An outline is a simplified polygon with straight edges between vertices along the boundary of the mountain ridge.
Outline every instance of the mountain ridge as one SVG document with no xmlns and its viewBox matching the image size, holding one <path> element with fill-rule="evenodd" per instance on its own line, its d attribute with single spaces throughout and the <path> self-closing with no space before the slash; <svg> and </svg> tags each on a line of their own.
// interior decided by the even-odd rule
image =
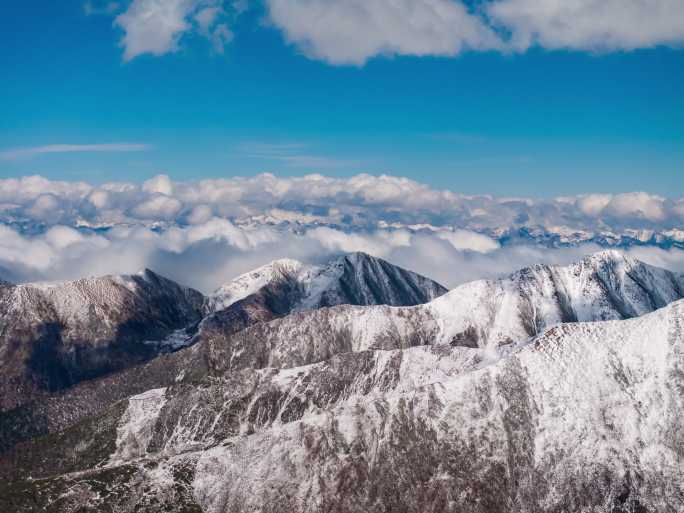
<svg viewBox="0 0 684 513">
<path fill-rule="evenodd" d="M 494 348 L 495 358 L 488 349 L 445 345 L 390 349 L 360 348 L 315 363 L 291 368 L 247 367 L 151 390 L 122 402 L 99 417 L 22 450 L 12 466 L 2 468 L 2 475 L 17 475 L 17 469 L 33 469 L 39 480 L 5 483 L 1 496 L 22 505 L 26 494 L 50 501 L 57 512 L 70 512 L 82 507 L 134 504 L 152 511 L 193 509 L 208 513 L 225 513 L 251 508 L 264 511 L 376 511 L 471 511 L 478 513 L 597 510 L 667 512 L 684 505 L 684 488 L 675 469 L 684 462 L 684 432 L 678 419 L 684 399 L 676 392 L 684 383 L 684 364 L 679 357 L 684 349 L 684 299 L 635 319 L 563 324 L 550 328 L 524 344 Z M 34 458 L 46 449 L 53 444 L 52 453 L 68 455 L 61 461 L 49 457 L 36 467 Z M 79 493 L 64 494 L 66 487 Z"/>
<path fill-rule="evenodd" d="M 162 323 L 159 329 L 137 330 L 135 340 L 128 340 L 123 359 L 117 367 L 100 368 L 82 377 L 88 380 L 81 387 L 78 372 L 82 360 L 73 362 L 67 359 L 70 373 L 64 380 L 60 374 L 65 356 L 60 353 L 63 338 L 82 333 L 81 339 L 92 338 L 93 345 L 107 342 L 107 332 L 113 337 L 117 336 L 118 322 L 138 315 L 131 305 L 146 308 L 132 300 L 122 305 L 123 298 L 129 299 L 141 282 L 155 281 L 176 292 L 161 299 L 173 306 L 178 302 L 183 303 L 183 288 L 149 270 L 133 275 L 88 278 L 74 281 L 19 285 L 14 291 L 31 290 L 30 298 L 45 300 L 51 306 L 43 316 L 54 321 L 54 330 L 45 336 L 35 325 L 35 319 L 17 321 L 16 316 L 33 303 L 5 302 L 5 319 L 14 319 L 14 333 L 26 325 L 28 333 L 19 343 L 13 359 L 3 359 L 1 350 L 15 340 L 0 335 L 0 367 L 13 366 L 0 379 L 8 392 L 0 404 L 5 411 L 0 416 L 0 450 L 24 438 L 54 431 L 117 400 L 151 387 L 171 382 L 180 369 L 201 358 L 192 351 L 167 358 L 164 354 L 178 351 L 197 342 L 206 333 L 218 331 L 224 335 L 289 314 L 294 309 L 312 308 L 323 297 L 327 303 L 352 302 L 390 302 L 408 305 L 447 291 L 433 281 L 369 256 L 360 254 L 338 258 L 326 266 L 309 266 L 305 277 L 327 275 L 314 294 L 307 295 L 306 287 L 295 277 L 279 274 L 257 283 L 251 294 L 217 311 L 200 292 L 193 291 L 193 316 L 177 317 L 171 324 L 168 317 L 147 316 L 146 323 Z M 376 293 L 362 294 L 340 294 L 340 285 L 349 273 L 361 284 L 368 282 L 371 286 L 351 284 L 359 290 L 375 287 Z M 34 355 L 35 339 L 48 349 L 57 348 L 51 353 Z M 57 377 L 45 386 L 33 382 L 47 373 Z M 44 298 L 58 296 L 58 308 Z M 41 365 L 37 370 L 30 364 L 37 359 Z M 112 301 L 112 290 L 122 296 Z M 118 355 L 107 353 L 107 346 L 102 355 L 109 357 Z M 101 325 L 97 334 L 88 334 Z M 157 296 L 148 295 L 153 301 Z"/>
</svg>

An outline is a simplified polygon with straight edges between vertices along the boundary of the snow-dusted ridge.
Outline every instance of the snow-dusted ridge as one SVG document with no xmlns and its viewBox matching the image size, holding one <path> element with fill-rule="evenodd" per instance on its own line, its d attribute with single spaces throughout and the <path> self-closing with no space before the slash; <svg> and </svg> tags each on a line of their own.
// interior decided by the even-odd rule
<svg viewBox="0 0 684 513">
<path fill-rule="evenodd" d="M 114 275 L 59 282 L 30 283 L 0 287 L 0 354 L 0 411 L 20 405 L 43 393 L 61 390 L 80 382 L 134 366 L 168 352 L 179 350 L 198 341 L 197 330 L 218 327 L 224 333 L 237 331 L 249 325 L 286 315 L 292 311 L 336 304 L 384 304 L 413 305 L 427 301 L 445 292 L 443 287 L 433 281 L 364 254 L 352 254 L 321 266 L 309 266 L 290 260 L 280 260 L 238 278 L 208 298 L 196 291 L 179 285 L 147 269 L 132 275 Z"/>
<path fill-rule="evenodd" d="M 230 512 L 235 507 L 259 509 L 276 500 L 292 511 L 306 511 L 313 497 L 320 510 L 365 511 L 381 497 L 385 507 L 424 512 L 426 507 L 446 511 L 504 512 L 589 511 L 679 511 L 684 504 L 684 486 L 681 480 L 683 433 L 680 414 L 684 401 L 679 391 L 683 385 L 684 305 L 680 302 L 635 320 L 568 324 L 549 330 L 533 343 L 489 365 L 477 365 L 479 349 L 455 348 L 442 351 L 420 348 L 344 356 L 310 367 L 282 372 L 257 379 L 259 390 L 246 409 L 239 432 L 252 436 L 220 435 L 221 443 L 201 452 L 193 482 L 195 497 L 205 512 Z M 171 434 L 163 450 L 185 445 Z M 206 391 L 193 390 L 179 404 L 196 400 Z M 350 486 L 339 490 L 347 478 Z M 206 430 L 199 435 L 209 441 Z"/>
<path fill-rule="evenodd" d="M 86 278 L 68 282 L 28 283 L 0 288 L 0 370 L 0 411 L 21 404 L 40 392 L 61 390 L 85 379 L 89 379 L 145 361 L 166 350 L 163 344 L 157 344 L 175 331 L 197 322 L 201 317 L 204 298 L 199 292 L 179 285 L 148 270 L 133 275 Z"/>
<path fill-rule="evenodd" d="M 309 267 L 298 261 L 290 259 L 279 259 L 239 276 L 228 283 L 223 285 L 207 297 L 207 309 L 211 312 L 218 311 L 228 307 L 238 301 L 257 292 L 263 287 L 283 279 L 287 279 L 288 275 L 298 276 L 302 270 Z"/>
<path fill-rule="evenodd" d="M 99 448 L 103 418 L 93 421 L 91 434 L 82 428 L 75 457 L 82 465 L 77 473 L 30 483 L 42 498 L 59 492 L 63 482 L 79 491 L 70 502 L 55 502 L 60 513 L 87 504 L 94 508 L 151 505 L 148 509 L 180 511 L 191 506 L 205 513 L 229 513 L 235 511 L 337 511 L 355 513 L 373 511 L 509 513 L 603 511 L 669 513 L 684 506 L 682 409 L 684 405 L 684 300 L 635 319 L 564 324 L 548 329 L 526 344 L 487 349 L 445 345 L 363 350 L 339 353 L 316 363 L 289 368 L 247 367 L 131 397 L 119 415 L 112 455 L 103 469 L 86 465 L 92 451 Z M 100 482 L 110 476 L 103 489 L 89 484 Z M 57 443 L 71 440 L 67 433 Z"/>
<path fill-rule="evenodd" d="M 210 513 L 245 511 L 332 511 L 359 513 L 368 511 L 518 513 L 589 511 L 670 513 L 684 507 L 682 408 L 684 404 L 684 306 L 682 277 L 611 252 L 602 252 L 567 267 L 533 266 L 498 280 L 485 280 L 463 285 L 424 305 L 408 307 L 346 305 L 304 310 L 236 332 L 200 331 L 197 345 L 169 356 L 164 365 L 180 370 L 172 382 L 156 385 L 56 435 L 18 447 L 12 465 L 0 466 L 1 475 L 37 474 L 45 479 L 14 483 L 6 495 L 21 504 L 15 490 L 27 488 L 30 496 L 47 501 L 60 513 L 72 513 L 80 508 L 126 510 L 135 506 L 151 512 L 195 510 Z M 260 293 L 256 292 L 228 306 L 227 311 Z M 51 461 L 46 451 L 64 460 Z"/>
<path fill-rule="evenodd" d="M 627 319 L 648 313 L 684 297 L 684 280 L 682 276 L 630 259 L 615 250 L 592 255 L 572 265 L 564 267 L 537 265 L 497 280 L 482 280 L 465 284 L 428 303 L 411 307 L 368 306 L 364 307 L 340 306 L 299 312 L 236 332 L 224 331 L 218 326 L 200 332 L 201 348 L 216 373 L 248 367 L 295 367 L 325 360 L 339 353 L 377 349 L 395 349 L 423 345 L 449 345 L 491 349 L 514 342 L 521 343 L 560 323 Z"/>
</svg>

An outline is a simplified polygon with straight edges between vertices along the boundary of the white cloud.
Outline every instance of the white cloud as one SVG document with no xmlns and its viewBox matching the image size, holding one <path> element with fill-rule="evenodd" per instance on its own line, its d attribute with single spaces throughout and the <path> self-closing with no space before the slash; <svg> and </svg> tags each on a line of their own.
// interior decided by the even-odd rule
<svg viewBox="0 0 684 513">
<path fill-rule="evenodd" d="M 0 152 L 0 160 L 15 160 L 23 158 L 29 158 L 43 154 L 60 153 L 75 153 L 98 152 L 135 152 L 148 150 L 152 147 L 146 144 L 132 143 L 110 143 L 106 144 L 75 145 L 73 144 L 57 144 L 26 148 L 13 149 Z"/>
<path fill-rule="evenodd" d="M 676 203 L 672 208 L 673 213 L 676 215 L 680 216 L 681 219 L 684 220 L 684 199 L 679 199 Z"/>
<path fill-rule="evenodd" d="M 129 60 L 142 54 L 149 53 L 156 55 L 161 55 L 177 49 L 178 41 L 183 33 L 192 28 L 186 18 L 196 7 L 196 0 L 133 0 L 128 9 L 116 18 L 115 23 L 124 30 L 125 34 L 122 41 L 124 48 L 124 60 Z"/>
<path fill-rule="evenodd" d="M 609 194 L 588 194 L 590 195 L 585 195 L 577 199 L 577 205 L 580 211 L 585 214 L 591 216 L 598 216 L 610 202 L 613 196 Z"/>
<path fill-rule="evenodd" d="M 141 226 L 119 226 L 103 234 L 86 234 L 65 226 L 55 226 L 43 235 L 26 236 L 0 224 L 0 267 L 5 273 L 2 278 L 18 281 L 68 279 L 113 273 L 132 273 L 146 267 L 208 293 L 238 275 L 278 258 L 289 257 L 308 262 L 322 262 L 349 251 L 365 251 L 437 280 L 449 287 L 471 280 L 496 277 L 539 262 L 566 264 L 600 248 L 591 244 L 570 248 L 553 249 L 528 246 L 501 247 L 489 249 L 486 253 L 458 248 L 435 233 L 412 233 L 406 230 L 380 230 L 362 233 L 348 233 L 330 228 L 319 228 L 300 234 L 278 231 L 268 227 L 241 228 L 223 219 L 212 218 L 203 223 L 185 228 L 174 227 L 160 233 Z M 684 251 L 641 247 L 628 250 L 632 255 L 645 261 L 676 270 L 684 270 Z"/>
<path fill-rule="evenodd" d="M 614 196 L 606 206 L 605 209 L 607 213 L 619 217 L 641 217 L 654 222 L 661 221 L 666 217 L 665 202 L 665 198 L 648 194 L 644 192 L 633 192 Z"/>
<path fill-rule="evenodd" d="M 92 203 L 95 208 L 102 209 L 108 205 L 109 201 L 109 194 L 104 190 L 93 190 L 88 196 L 88 200 Z"/>
<path fill-rule="evenodd" d="M 32 218 L 39 220 L 47 220 L 54 216 L 60 205 L 58 198 L 52 194 L 40 194 L 26 211 Z"/>
<path fill-rule="evenodd" d="M 144 182 L 143 181 L 142 190 L 149 193 L 158 193 L 170 196 L 173 194 L 173 185 L 170 179 L 167 175 L 158 175 Z"/>
<path fill-rule="evenodd" d="M 162 194 L 157 194 L 137 205 L 132 210 L 133 214 L 139 219 L 160 220 L 172 220 L 182 207 L 182 203 L 177 199 L 166 196 Z"/>
<path fill-rule="evenodd" d="M 456 230 L 452 231 L 440 231 L 436 233 L 440 239 L 448 241 L 454 248 L 462 251 L 469 250 L 483 253 L 487 253 L 495 250 L 501 247 L 499 243 L 490 237 L 474 232 L 466 230 Z"/>
<path fill-rule="evenodd" d="M 124 47 L 124 60 L 128 61 L 143 54 L 162 55 L 177 51 L 183 36 L 195 33 L 210 40 L 215 51 L 222 54 L 225 44 L 232 40 L 233 34 L 227 23 L 240 14 L 241 5 L 219 0 L 133 0 L 126 11 L 116 17 L 115 24 L 123 30 L 124 34 L 120 44 Z"/>
<path fill-rule="evenodd" d="M 207 205 L 201 204 L 194 207 L 190 213 L 187 218 L 188 223 L 193 224 L 201 224 L 206 222 L 213 217 L 213 213 L 212 209 Z"/>
<path fill-rule="evenodd" d="M 218 24 L 212 32 L 210 38 L 213 48 L 216 53 L 223 54 L 227 43 L 231 42 L 234 36 L 233 32 L 229 29 L 227 24 Z"/>
<path fill-rule="evenodd" d="M 49 243 L 53 247 L 58 250 L 62 250 L 72 245 L 83 241 L 85 237 L 83 234 L 72 228 L 64 226 L 54 226 L 47 231 L 45 235 L 45 241 Z"/>
<path fill-rule="evenodd" d="M 684 43 L 684 2 L 677 0 L 487 0 L 475 2 L 460 0 L 265 0 L 269 22 L 284 34 L 285 39 L 308 57 L 337 65 L 361 65 L 375 56 L 454 56 L 466 51 L 492 50 L 507 53 L 526 50 L 534 46 L 550 49 L 567 49 L 583 51 L 616 51 L 667 45 L 677 47 Z M 207 39 L 217 53 L 222 53 L 226 43 L 232 40 L 235 21 L 248 7 L 246 0 L 132 0 L 126 11 L 116 17 L 115 24 L 123 30 L 124 59 L 129 60 L 143 54 L 161 55 L 179 50 L 182 37 L 196 33 Z M 118 3 L 98 4 L 85 2 L 86 13 L 115 13 Z"/>
<path fill-rule="evenodd" d="M 652 47 L 658 45 L 681 45 L 684 40 L 684 2 L 679 0 L 497 0 L 489 2 L 486 8 L 488 14 L 496 24 L 511 32 L 511 44 L 514 49 L 524 50 L 535 44 L 548 49 L 566 49 L 610 51 Z"/>
<path fill-rule="evenodd" d="M 113 182 L 97 185 L 80 182 L 51 181 L 38 176 L 0 180 L 0 221 L 5 223 L 38 221 L 49 226 L 56 224 L 102 226 L 164 222 L 164 227 L 180 224 L 200 224 L 215 216 L 244 224 L 283 223 L 341 226 L 354 230 L 372 230 L 378 227 L 408 228 L 413 231 L 434 227 L 452 232 L 457 235 L 444 235 L 457 247 L 476 247 L 482 242 L 484 250 L 488 249 L 486 239 L 461 237 L 456 230 L 480 233 L 484 237 L 499 239 L 508 230 L 516 231 L 519 227 L 544 228 L 555 227 L 555 233 L 570 234 L 581 231 L 589 238 L 594 233 L 609 231 L 618 234 L 631 230 L 670 230 L 680 228 L 684 214 L 684 198 L 670 199 L 644 192 L 617 194 L 590 194 L 552 199 L 469 196 L 446 190 L 440 190 L 410 179 L 385 175 L 376 176 L 361 174 L 347 178 L 335 178 L 318 174 L 284 178 L 267 173 L 247 178 L 230 178 L 177 182 L 164 175 L 158 175 L 142 183 Z"/>
<path fill-rule="evenodd" d="M 491 49 L 499 47 L 499 42 L 493 31 L 485 25 L 482 19 L 470 13 L 461 2 L 447 0 L 267 0 L 271 22 L 283 30 L 288 41 L 298 46 L 307 56 L 327 61 L 333 64 L 362 64 L 375 55 L 402 55 L 423 56 L 430 55 L 453 56 L 465 49 Z"/>
<path fill-rule="evenodd" d="M 234 36 L 226 23 L 218 23 L 216 21 L 227 14 L 220 6 L 211 6 L 203 8 L 195 14 L 194 18 L 198 26 L 199 33 L 210 40 L 215 52 L 223 54 L 225 45 L 232 40 Z"/>
<path fill-rule="evenodd" d="M 606 51 L 653 47 L 657 45 L 680 46 L 684 41 L 684 2 L 673 0 L 489 0 L 471 5 L 470 11 L 461 0 L 267 0 L 271 21 L 283 31 L 288 41 L 298 46 L 305 55 L 334 64 L 362 64 L 377 55 L 452 56 L 466 50 L 524 51 L 535 45 L 550 49 L 597 50 Z"/>
<path fill-rule="evenodd" d="M 216 6 L 211 6 L 209 7 L 205 7 L 200 10 L 194 15 L 194 19 L 198 24 L 200 32 L 204 34 L 209 34 L 211 27 L 213 26 L 219 15 L 223 13 L 222 7 Z"/>
</svg>

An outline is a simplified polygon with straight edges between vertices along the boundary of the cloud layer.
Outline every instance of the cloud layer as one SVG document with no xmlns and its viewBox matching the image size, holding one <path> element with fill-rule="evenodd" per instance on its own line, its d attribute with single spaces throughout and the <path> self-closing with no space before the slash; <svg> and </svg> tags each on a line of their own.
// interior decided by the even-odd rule
<svg viewBox="0 0 684 513">
<path fill-rule="evenodd" d="M 480 2 L 467 2 L 460 0 L 264 0 L 267 20 L 282 32 L 287 40 L 307 56 L 334 64 L 360 65 L 377 55 L 454 56 L 466 50 L 520 52 L 536 46 L 554 50 L 559 49 L 598 51 L 630 50 L 661 45 L 680 46 L 684 41 L 684 3 L 679 0 L 487 0 Z M 132 0 L 125 11 L 116 17 L 116 23 L 123 31 L 124 59 L 128 60 L 145 53 L 159 55 L 178 50 L 182 36 L 197 34 L 209 39 L 216 51 L 222 52 L 224 45 L 232 39 L 235 20 L 249 6 L 245 0 Z"/>
<path fill-rule="evenodd" d="M 542 262 L 566 264 L 601 248 L 592 244 L 553 249 L 524 245 L 503 247 L 484 236 L 461 231 L 445 237 L 439 233 L 418 233 L 407 230 L 378 230 L 370 232 L 350 233 L 327 227 L 314 228 L 303 233 L 295 233 L 264 226 L 248 228 L 241 228 L 224 219 L 212 218 L 203 223 L 183 228 L 176 227 L 160 232 L 141 226 L 119 226 L 103 234 L 86 233 L 64 226 L 55 226 L 38 235 L 22 235 L 12 228 L 0 225 L 0 278 L 14 282 L 70 279 L 114 273 L 133 273 L 147 267 L 205 292 L 210 292 L 236 276 L 276 259 L 287 257 L 313 263 L 326 261 L 340 254 L 355 251 L 364 251 L 433 278 L 450 287 L 475 279 L 496 277 L 524 266 Z M 667 250 L 652 247 L 628 248 L 629 253 L 645 261 L 679 271 L 684 270 L 684 251 L 676 249 Z"/>
<path fill-rule="evenodd" d="M 112 182 L 96 185 L 80 182 L 51 181 L 38 176 L 0 180 L 0 221 L 9 224 L 30 224 L 33 220 L 48 225 L 107 227 L 120 224 L 169 226 L 198 224 L 214 217 L 228 219 L 239 225 L 262 224 L 324 225 L 366 230 L 407 228 L 414 231 L 436 229 L 465 229 L 499 238 L 506 230 L 541 227 L 559 234 L 571 235 L 576 232 L 624 235 L 636 230 L 676 230 L 684 221 L 684 198 L 672 199 L 644 192 L 613 194 L 596 193 L 548 199 L 516 197 L 470 196 L 447 190 L 438 190 L 410 179 L 385 175 L 377 176 L 362 174 L 347 178 L 335 178 L 314 174 L 299 177 L 281 178 L 268 173 L 246 178 L 232 178 L 177 182 L 162 174 L 142 183 Z"/>
<path fill-rule="evenodd" d="M 130 273 L 148 267 L 207 292 L 239 274 L 278 258 L 288 257 L 316 263 L 350 251 L 364 251 L 429 276 L 451 286 L 473 279 L 496 276 L 536 262 L 567 263 L 608 244 L 621 245 L 621 236 L 632 236 L 630 252 L 645 260 L 674 269 L 684 270 L 684 250 L 638 246 L 642 243 L 652 246 L 661 236 L 684 245 L 684 233 L 676 228 L 684 223 L 684 202 L 641 192 L 618 194 L 595 194 L 547 199 L 469 196 L 434 188 L 402 177 L 360 175 L 346 179 L 312 175 L 287 179 L 266 174 L 253 177 L 177 182 L 162 174 L 142 183 L 115 182 L 96 185 L 80 182 L 51 181 L 39 176 L 0 180 L 0 278 L 12 281 L 68 279 L 111 273 Z"/>
</svg>

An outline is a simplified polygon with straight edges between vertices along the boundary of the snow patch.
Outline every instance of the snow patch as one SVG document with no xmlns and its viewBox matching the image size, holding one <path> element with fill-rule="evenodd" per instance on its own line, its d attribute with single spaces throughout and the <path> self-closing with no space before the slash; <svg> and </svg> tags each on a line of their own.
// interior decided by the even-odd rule
<svg viewBox="0 0 684 513">
<path fill-rule="evenodd" d="M 117 431 L 116 450 L 110 459 L 110 464 L 117 464 L 146 456 L 148 446 L 152 438 L 154 425 L 159 414 L 166 402 L 166 388 L 151 389 L 139 395 L 129 397 L 128 406 L 121 419 Z"/>
</svg>

